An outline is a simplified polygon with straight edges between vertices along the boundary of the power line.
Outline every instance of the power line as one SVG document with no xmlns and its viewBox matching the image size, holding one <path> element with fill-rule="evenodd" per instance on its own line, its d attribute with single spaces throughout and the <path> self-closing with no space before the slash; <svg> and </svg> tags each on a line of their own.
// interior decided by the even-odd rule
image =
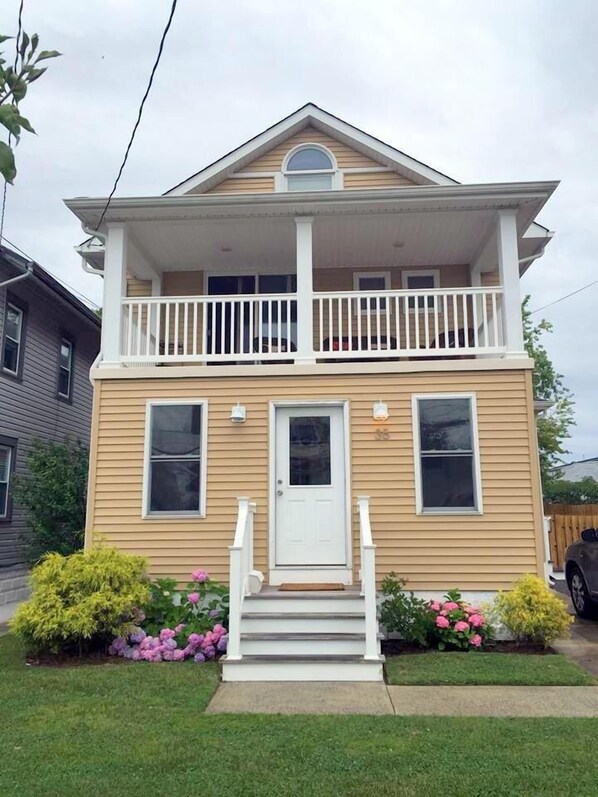
<svg viewBox="0 0 598 797">
<path fill-rule="evenodd" d="M 530 315 L 541 311 L 575 295 L 597 284 L 598 284 L 598 280 L 595 280 L 590 283 L 584 286 L 545 305 L 531 311 Z"/>
<path fill-rule="evenodd" d="M 147 86 L 139 107 L 136 121 L 134 126 L 119 170 L 112 189 L 98 223 L 97 228 L 100 227 L 113 197 L 121 177 L 129 155 L 130 150 L 137 132 L 141 119 L 144 107 L 152 86 L 155 74 L 161 58 L 166 38 L 172 23 L 178 0 L 173 0 L 168 20 L 163 32 L 160 42 L 156 59 L 152 68 Z"/>
<path fill-rule="evenodd" d="M 77 296 L 91 304 L 95 309 L 100 309 L 100 305 L 95 302 L 55 274 L 51 273 L 51 276 L 58 282 L 68 289 Z M 30 261 L 35 262 L 34 258 L 18 246 L 5 237 L 2 239 L 13 248 L 16 250 Z"/>
<path fill-rule="evenodd" d="M 24 0 L 20 0 L 18 16 L 17 31 L 15 50 L 14 72 L 16 73 L 18 65 L 18 61 L 20 42 L 22 30 L 22 21 Z M 3 190 L 2 206 L 0 214 L 0 245 L 1 245 L 3 233 L 7 195 L 7 190 L 8 182 L 5 178 Z M 10 148 L 12 135 L 9 131 L 8 140 L 8 145 Z M 13 96 L 13 105 L 14 103 L 14 94 Z"/>
</svg>

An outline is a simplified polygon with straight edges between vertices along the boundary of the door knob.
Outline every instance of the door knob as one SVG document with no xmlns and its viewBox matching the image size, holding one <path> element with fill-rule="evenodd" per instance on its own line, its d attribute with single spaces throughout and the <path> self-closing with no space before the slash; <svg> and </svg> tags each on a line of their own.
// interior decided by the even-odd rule
<svg viewBox="0 0 598 797">
<path fill-rule="evenodd" d="M 283 491 L 279 489 L 278 491 L 277 489 L 277 495 L 279 496 L 283 495 Z"/>
</svg>

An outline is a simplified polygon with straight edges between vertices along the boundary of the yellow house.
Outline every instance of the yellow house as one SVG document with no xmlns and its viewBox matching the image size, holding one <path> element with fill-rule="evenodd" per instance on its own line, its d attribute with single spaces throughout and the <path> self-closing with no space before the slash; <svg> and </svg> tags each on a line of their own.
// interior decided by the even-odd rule
<svg viewBox="0 0 598 797">
<path fill-rule="evenodd" d="M 185 582 L 192 567 L 202 566 L 231 589 L 230 641 L 224 679 L 377 679 L 381 677 L 375 585 L 394 570 L 419 594 L 436 596 L 455 586 L 473 601 L 488 598 L 525 571 L 544 575 L 545 551 L 531 379 L 533 362 L 524 353 L 519 279 L 553 236 L 534 220 L 557 185 L 553 182 L 462 185 L 310 103 L 161 196 L 107 199 L 78 197 L 66 203 L 93 239 L 79 249 L 87 269 L 104 275 L 102 352 L 91 373 L 95 388 L 88 509 L 87 546 L 96 531 L 122 549 L 148 556 L 153 575 L 172 575 Z"/>
</svg>

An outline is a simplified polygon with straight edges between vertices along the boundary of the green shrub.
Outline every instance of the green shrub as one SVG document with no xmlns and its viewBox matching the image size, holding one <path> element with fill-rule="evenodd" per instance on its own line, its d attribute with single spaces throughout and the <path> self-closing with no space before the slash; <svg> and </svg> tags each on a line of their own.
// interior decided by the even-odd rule
<svg viewBox="0 0 598 797">
<path fill-rule="evenodd" d="M 15 478 L 14 493 L 15 501 L 25 509 L 29 529 L 23 538 L 25 560 L 31 565 L 36 564 L 47 552 L 56 552 L 66 556 L 83 547 L 86 506 L 86 494 L 88 471 L 88 451 L 81 443 L 68 440 L 61 443 L 50 441 L 44 442 L 36 440 L 27 456 L 28 475 Z"/>
<path fill-rule="evenodd" d="M 139 606 L 147 602 L 149 591 L 145 558 L 124 553 L 112 548 L 99 547 L 87 552 L 81 551 L 66 557 L 55 553 L 50 554 L 32 571 L 31 580 L 33 591 L 31 599 L 19 607 L 10 625 L 14 634 L 21 638 L 29 650 L 74 653 L 80 653 L 103 646 L 115 636 L 126 632 L 136 615 Z"/>
<path fill-rule="evenodd" d="M 540 643 L 546 647 L 559 638 L 565 636 L 573 618 L 569 616 L 564 602 L 547 587 L 543 580 L 527 573 L 516 581 L 511 591 L 498 593 L 494 603 L 494 611 L 499 621 L 521 642 Z"/>
<path fill-rule="evenodd" d="M 429 603 L 416 597 L 412 591 L 405 592 L 404 588 L 406 581 L 400 578 L 395 573 L 391 573 L 382 581 L 382 601 L 380 614 L 381 622 L 389 633 L 396 633 L 408 643 L 414 643 L 426 648 L 430 643 L 430 638 L 434 631 L 434 619 L 429 610 Z"/>
</svg>

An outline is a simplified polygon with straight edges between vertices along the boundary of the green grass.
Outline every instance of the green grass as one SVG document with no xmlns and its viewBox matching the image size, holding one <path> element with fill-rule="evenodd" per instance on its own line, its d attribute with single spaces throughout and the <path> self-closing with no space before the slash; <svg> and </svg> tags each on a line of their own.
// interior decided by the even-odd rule
<svg viewBox="0 0 598 797">
<path fill-rule="evenodd" d="M 562 685 L 571 686 L 596 684 L 596 680 L 587 672 L 561 654 L 549 655 L 526 655 L 511 653 L 453 652 L 428 652 L 419 654 L 405 654 L 387 659 L 386 666 L 389 683 L 396 685 L 514 685 L 547 686 Z"/>
<path fill-rule="evenodd" d="M 217 797 L 346 797 L 406 795 L 470 797 L 504 795 L 595 795 L 598 781 L 598 759 L 595 755 L 598 719 L 517 719 L 333 716 L 206 715 L 202 713 L 216 684 L 216 669 L 210 666 L 182 665 L 111 664 L 54 669 L 25 666 L 19 646 L 12 638 L 0 638 L 0 794 L 10 797 L 134 797 L 152 795 Z"/>
</svg>

